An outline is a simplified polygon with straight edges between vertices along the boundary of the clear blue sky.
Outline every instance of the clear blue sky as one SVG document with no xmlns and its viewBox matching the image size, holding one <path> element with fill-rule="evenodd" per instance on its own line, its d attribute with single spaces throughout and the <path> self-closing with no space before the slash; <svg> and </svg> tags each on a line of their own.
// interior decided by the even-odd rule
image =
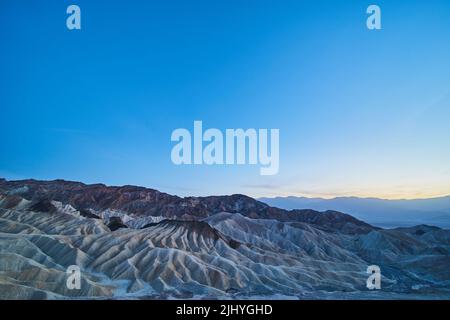
<svg viewBox="0 0 450 320">
<path fill-rule="evenodd" d="M 220 1 L 99 1 L 1 0 L 0 5 L 0 131 L 1 139 L 0 176 L 7 178 L 67 179 L 93 183 L 142 185 L 181 195 L 198 195 L 244 193 L 255 196 L 287 195 L 332 196 L 346 195 L 413 198 L 450 194 L 450 2 L 405 0 L 389 1 Z M 192 127 L 194 120 L 202 120 L 205 127 L 226 128 L 280 128 L 280 170 L 277 176 L 259 176 L 259 166 L 174 166 L 170 159 L 172 129 Z M 366 7 L 374 2 L 382 8 L 382 31 L 369 31 L 366 27 Z M 82 11 L 82 31 L 70 31 L 65 27 L 66 9 L 69 4 L 78 4 Z"/>
</svg>

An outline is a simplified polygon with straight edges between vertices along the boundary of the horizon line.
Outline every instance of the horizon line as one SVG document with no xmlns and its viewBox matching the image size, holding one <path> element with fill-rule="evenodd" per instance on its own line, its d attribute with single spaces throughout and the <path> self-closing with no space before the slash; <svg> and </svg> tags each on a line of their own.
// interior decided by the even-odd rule
<svg viewBox="0 0 450 320">
<path fill-rule="evenodd" d="M 178 194 L 174 193 L 170 193 L 157 188 L 148 186 L 131 184 L 121 184 L 123 185 L 107 184 L 102 182 L 90 183 L 86 183 L 81 181 L 68 179 L 59 178 L 55 179 L 39 179 L 33 178 L 17 179 L 13 179 L 9 180 L 3 177 L 0 177 L 0 180 L 4 180 L 10 182 L 17 182 L 30 180 L 46 182 L 59 181 L 78 183 L 81 183 L 85 185 L 103 185 L 106 187 L 119 187 L 131 186 L 138 187 L 155 190 L 159 192 L 164 193 L 182 198 L 191 197 L 225 196 L 229 196 L 239 194 L 250 197 L 259 201 L 261 199 L 274 199 L 301 198 L 313 200 L 332 200 L 345 198 L 368 199 L 391 201 L 402 201 L 425 200 L 429 200 L 450 197 L 450 194 L 439 195 L 427 197 L 423 197 L 407 198 L 403 197 L 399 198 L 388 198 L 373 196 L 365 196 L 347 195 L 328 197 L 316 197 L 312 196 L 296 195 L 263 196 L 255 196 L 248 194 L 239 193 L 221 194 L 210 194 L 202 196 L 196 196 L 192 195 L 182 196 Z"/>
<path fill-rule="evenodd" d="M 373 196 L 366 196 L 346 195 L 329 197 L 311 196 L 288 195 L 282 196 L 272 196 L 268 197 L 264 196 L 260 197 L 256 197 L 255 199 L 274 199 L 301 198 L 313 200 L 331 200 L 347 198 L 366 199 L 370 199 L 390 201 L 404 201 L 423 200 L 427 200 L 443 198 L 450 197 L 450 194 L 439 195 L 426 197 L 413 197 L 409 198 L 401 197 L 389 198 Z"/>
</svg>

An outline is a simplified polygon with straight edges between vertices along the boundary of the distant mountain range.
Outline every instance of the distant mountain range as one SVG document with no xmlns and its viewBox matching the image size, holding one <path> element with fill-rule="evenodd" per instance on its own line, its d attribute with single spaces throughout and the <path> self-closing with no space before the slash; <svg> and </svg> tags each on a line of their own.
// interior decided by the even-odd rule
<svg viewBox="0 0 450 320">
<path fill-rule="evenodd" d="M 426 199 L 404 200 L 387 200 L 375 198 L 341 197 L 330 199 L 298 197 L 288 197 L 260 198 L 259 200 L 269 205 L 289 210 L 306 208 L 320 211 L 333 210 L 347 213 L 368 223 L 382 227 L 390 227 L 411 226 L 419 224 L 426 224 L 433 225 L 445 228 L 450 228 L 450 196 Z"/>
<path fill-rule="evenodd" d="M 101 184 L 88 185 L 64 180 L 46 181 L 29 180 L 11 181 L 0 179 L 0 299 L 243 299 L 450 299 L 450 230 L 423 225 L 385 230 L 338 211 L 290 210 L 276 208 L 244 195 L 181 198 L 151 189 L 133 186 L 112 187 Z M 382 289 L 373 291 L 366 288 L 367 267 L 374 264 L 380 266 L 382 277 Z M 81 289 L 70 290 L 67 286 L 67 267 L 77 265 L 81 272 Z"/>
</svg>

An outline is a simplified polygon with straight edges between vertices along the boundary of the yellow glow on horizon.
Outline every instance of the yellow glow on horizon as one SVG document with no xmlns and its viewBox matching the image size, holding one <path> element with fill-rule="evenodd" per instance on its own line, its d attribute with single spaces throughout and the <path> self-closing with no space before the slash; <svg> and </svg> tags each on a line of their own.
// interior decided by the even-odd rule
<svg viewBox="0 0 450 320">
<path fill-rule="evenodd" d="M 414 191 L 394 192 L 370 192 L 366 191 L 356 192 L 353 191 L 341 192 L 290 192 L 287 190 L 276 190 L 276 189 L 260 193 L 254 197 L 286 197 L 291 196 L 298 197 L 315 198 L 330 199 L 342 197 L 372 198 L 374 198 L 389 200 L 402 200 L 425 199 L 429 199 L 450 196 L 450 190 L 445 191 L 441 190 L 434 192 L 429 191 L 427 192 Z"/>
<path fill-rule="evenodd" d="M 290 196 L 306 197 L 307 198 L 317 198 L 330 199 L 342 197 L 346 197 L 369 198 L 374 198 L 388 200 L 410 200 L 425 199 L 438 198 L 443 197 L 450 196 L 450 192 L 446 193 L 438 194 L 424 194 L 422 193 L 412 194 L 367 194 L 363 193 L 359 194 L 358 193 L 346 194 L 345 193 L 338 195 L 314 194 L 302 194 L 296 195 L 291 193 Z M 288 194 L 284 196 L 289 196 Z"/>
</svg>

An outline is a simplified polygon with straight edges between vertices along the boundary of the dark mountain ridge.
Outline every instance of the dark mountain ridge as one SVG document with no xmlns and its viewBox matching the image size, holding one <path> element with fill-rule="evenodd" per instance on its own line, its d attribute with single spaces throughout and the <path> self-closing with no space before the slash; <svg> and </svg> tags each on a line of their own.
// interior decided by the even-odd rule
<svg viewBox="0 0 450 320">
<path fill-rule="evenodd" d="M 18 196 L 33 202 L 42 207 L 42 201 L 58 201 L 64 204 L 68 204 L 78 210 L 94 209 L 99 211 L 110 210 L 118 210 L 138 216 L 160 216 L 171 219 L 192 220 L 198 220 L 221 212 L 238 213 L 253 219 L 273 219 L 284 222 L 303 222 L 313 224 L 324 230 L 341 232 L 351 234 L 367 233 L 376 228 L 347 214 L 335 211 L 320 212 L 308 209 L 296 210 L 287 210 L 273 207 L 245 195 L 237 194 L 226 196 L 188 197 L 183 198 L 148 188 L 128 185 L 122 186 L 107 186 L 103 184 L 86 184 L 79 182 L 61 180 L 43 181 L 31 179 L 14 181 L 0 180 L 0 193 L 9 197 L 8 201 Z"/>
</svg>

